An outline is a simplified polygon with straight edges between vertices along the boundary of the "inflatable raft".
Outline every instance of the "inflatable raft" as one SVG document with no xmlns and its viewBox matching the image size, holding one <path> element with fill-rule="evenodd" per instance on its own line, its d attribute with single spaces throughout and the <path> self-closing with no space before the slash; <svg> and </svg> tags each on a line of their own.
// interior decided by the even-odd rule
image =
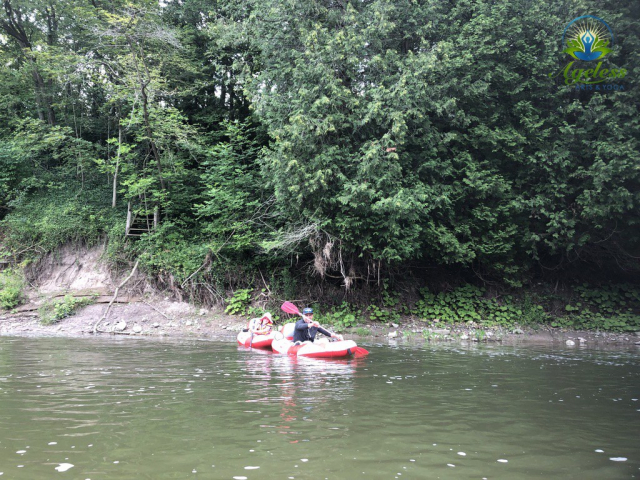
<svg viewBox="0 0 640 480">
<path fill-rule="evenodd" d="M 259 348 L 271 348 L 274 336 L 277 332 L 272 332 L 268 334 L 253 334 L 253 339 L 251 338 L 252 334 L 248 331 L 241 331 L 237 337 L 238 344 L 242 345 L 246 347 Z"/>
<path fill-rule="evenodd" d="M 277 353 L 314 358 L 339 358 L 352 356 L 360 353 L 361 350 L 353 340 L 347 340 L 331 342 L 319 339 L 315 342 L 306 342 L 296 345 L 290 340 L 278 334 L 271 344 L 272 349 Z"/>
</svg>

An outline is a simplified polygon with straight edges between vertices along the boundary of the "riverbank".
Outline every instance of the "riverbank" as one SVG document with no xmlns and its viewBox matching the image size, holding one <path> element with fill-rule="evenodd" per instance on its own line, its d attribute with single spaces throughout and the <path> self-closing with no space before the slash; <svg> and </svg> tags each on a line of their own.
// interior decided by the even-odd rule
<svg viewBox="0 0 640 480">
<path fill-rule="evenodd" d="M 178 288 L 171 294 L 159 290 L 143 272 L 127 270 L 116 271 L 101 260 L 104 256 L 104 246 L 88 248 L 68 245 L 29 264 L 21 275 L 14 274 L 14 278 L 23 280 L 16 292 L 17 303 L 9 310 L 0 310 L 0 335 L 38 335 L 49 336 L 112 335 L 183 338 L 214 338 L 234 340 L 237 334 L 247 323 L 247 316 L 226 314 L 223 306 L 205 308 L 179 300 L 181 292 Z M 532 304 L 500 303 L 480 295 L 477 287 L 467 286 L 441 295 L 425 293 L 423 299 L 403 300 L 416 306 L 403 314 L 397 306 L 400 301 L 396 294 L 387 292 L 386 303 L 395 303 L 397 308 L 379 307 L 360 310 L 345 302 L 339 307 L 321 304 L 319 321 L 328 328 L 364 342 L 432 342 L 557 344 L 567 346 L 616 346 L 637 348 L 640 338 L 638 332 L 613 332 L 595 328 L 587 330 L 550 316 L 539 306 Z M 258 305 L 270 304 L 272 314 L 281 316 L 279 323 L 286 323 L 286 317 L 278 308 L 282 301 L 278 295 L 268 296 L 261 304 L 249 289 L 232 292 L 232 298 L 226 300 L 227 311 L 261 311 Z M 573 312 L 578 307 L 572 307 L 569 298 L 560 298 L 552 293 L 544 297 L 556 302 L 553 308 L 556 312 Z M 469 321 L 468 312 L 489 321 Z M 599 297 L 592 299 L 585 290 L 582 301 L 602 301 Z M 468 313 L 463 320 L 454 321 L 462 310 Z M 602 291 L 608 299 L 612 298 L 612 292 Z"/>
<path fill-rule="evenodd" d="M 113 304 L 106 319 L 99 322 L 94 334 L 94 328 L 108 307 L 107 303 L 95 303 L 79 309 L 72 315 L 49 325 L 43 324 L 35 306 L 23 306 L 21 311 L 0 313 L 0 335 L 11 336 L 81 336 L 86 335 L 215 339 L 234 341 L 237 334 L 248 322 L 244 317 L 227 315 L 219 308 L 209 309 L 196 307 L 185 302 L 173 301 L 167 297 L 152 296 Z M 463 324 L 444 324 L 420 321 L 407 317 L 393 323 L 366 322 L 342 332 L 346 337 L 369 343 L 427 342 L 489 343 L 509 345 L 518 344 L 554 344 L 572 347 L 640 348 L 640 336 L 636 333 L 617 333 L 580 331 L 539 327 L 539 328 L 518 327 L 513 329 L 486 327 Z"/>
</svg>

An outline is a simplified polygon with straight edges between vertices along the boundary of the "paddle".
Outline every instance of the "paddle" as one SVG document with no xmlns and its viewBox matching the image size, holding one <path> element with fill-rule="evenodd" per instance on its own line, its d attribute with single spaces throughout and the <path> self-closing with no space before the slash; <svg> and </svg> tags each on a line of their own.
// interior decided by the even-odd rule
<svg viewBox="0 0 640 480">
<path fill-rule="evenodd" d="M 292 302 L 285 301 L 281 307 L 284 312 L 291 314 L 301 315 L 299 310 Z M 356 356 L 365 356 L 369 354 L 369 351 L 361 347 L 356 347 L 354 354 Z"/>
<path fill-rule="evenodd" d="M 290 314 L 294 314 L 302 316 L 302 315 L 297 307 L 293 303 L 286 301 L 285 301 L 281 307 L 281 309 L 285 312 Z"/>
<path fill-rule="evenodd" d="M 354 354 L 354 356 L 358 357 L 365 356 L 369 354 L 369 351 L 361 347 L 356 347 Z"/>
</svg>

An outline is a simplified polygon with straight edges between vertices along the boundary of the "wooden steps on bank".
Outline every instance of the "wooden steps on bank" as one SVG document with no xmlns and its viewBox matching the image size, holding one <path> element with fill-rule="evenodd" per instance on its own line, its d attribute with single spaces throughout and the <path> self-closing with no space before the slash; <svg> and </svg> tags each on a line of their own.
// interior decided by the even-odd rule
<svg viewBox="0 0 640 480">
<path fill-rule="evenodd" d="M 134 207 L 131 202 L 128 202 L 128 207 L 126 225 L 125 236 L 130 237 L 139 237 L 146 233 L 148 233 L 157 228 L 159 220 L 159 210 L 157 206 L 152 208 L 148 206 L 145 199 L 144 206 Z"/>
</svg>

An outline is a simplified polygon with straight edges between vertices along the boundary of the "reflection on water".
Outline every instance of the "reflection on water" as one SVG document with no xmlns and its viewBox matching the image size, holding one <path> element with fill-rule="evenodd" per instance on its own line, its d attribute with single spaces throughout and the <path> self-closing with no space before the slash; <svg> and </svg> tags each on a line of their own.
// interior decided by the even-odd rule
<svg viewBox="0 0 640 480">
<path fill-rule="evenodd" d="M 430 346 L 423 348 L 368 346 L 371 356 L 346 360 L 324 360 L 283 356 L 224 343 L 121 340 L 0 338 L 0 475 L 2 479 L 133 479 L 292 478 L 296 479 L 397 478 L 530 478 L 597 479 L 636 478 L 640 473 L 640 455 L 637 437 L 640 425 L 640 363 L 634 353 L 558 350 L 539 348 Z"/>
<path fill-rule="evenodd" d="M 245 365 L 242 369 L 247 375 L 244 381 L 248 386 L 246 404 L 258 404 L 254 407 L 259 409 L 261 405 L 279 405 L 280 411 L 279 418 L 274 418 L 269 422 L 258 425 L 268 434 L 293 435 L 288 443 L 309 442 L 309 438 L 297 438 L 304 433 L 304 428 L 297 427 L 297 422 L 314 422 L 315 405 L 321 405 L 330 400 L 338 402 L 348 402 L 354 388 L 353 381 L 360 359 L 331 359 L 322 361 L 301 357 L 279 355 L 263 351 L 256 354 L 247 354 L 246 348 L 238 348 Z M 262 410 L 247 410 L 244 412 L 261 414 Z M 335 431 L 339 428 L 329 427 Z"/>
</svg>

